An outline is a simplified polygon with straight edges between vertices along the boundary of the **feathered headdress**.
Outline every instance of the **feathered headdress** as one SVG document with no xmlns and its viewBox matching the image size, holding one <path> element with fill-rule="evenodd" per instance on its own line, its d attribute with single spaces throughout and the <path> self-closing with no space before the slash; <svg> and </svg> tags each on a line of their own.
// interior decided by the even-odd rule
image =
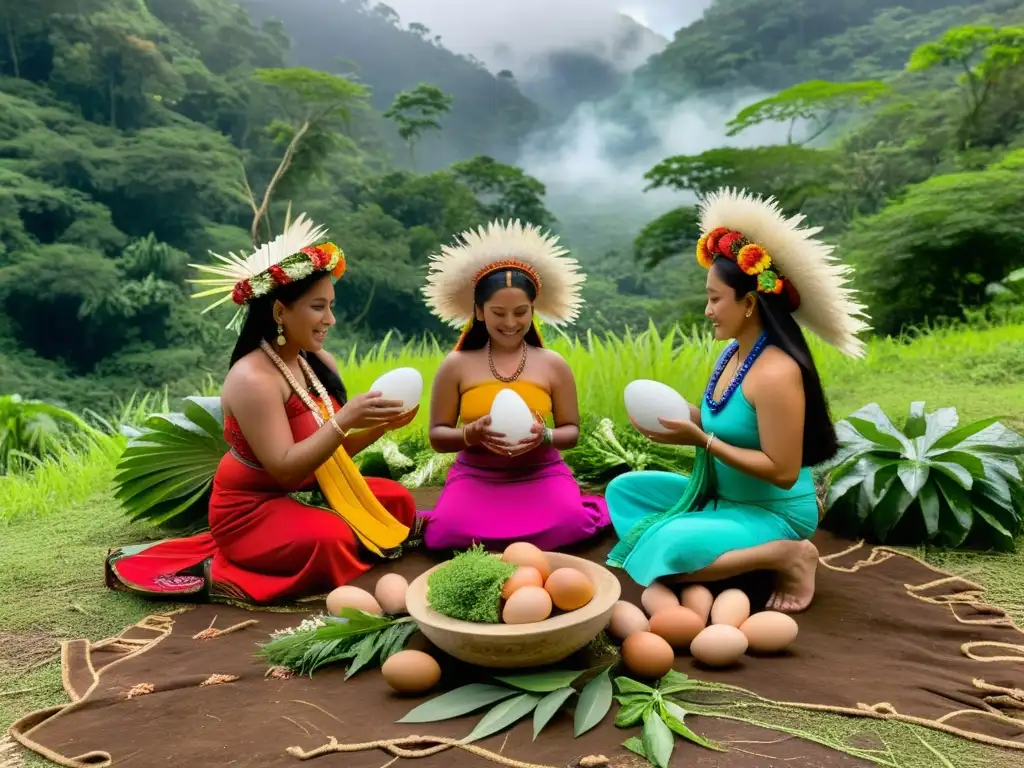
<svg viewBox="0 0 1024 768">
<path fill-rule="evenodd" d="M 327 229 L 314 223 L 302 212 L 291 223 L 286 219 L 284 231 L 273 240 L 262 245 L 247 257 L 230 252 L 225 256 L 211 251 L 211 255 L 219 262 L 211 265 L 189 265 L 199 271 L 219 276 L 215 278 L 195 279 L 188 281 L 200 285 L 215 286 L 193 294 L 193 299 L 223 294 L 220 298 L 205 308 L 204 313 L 229 300 L 240 306 L 227 327 L 240 329 L 245 307 L 251 300 L 265 295 L 279 286 L 302 279 L 315 272 L 330 272 L 337 280 L 346 270 L 345 254 L 333 243 L 325 241 Z"/>
<path fill-rule="evenodd" d="M 580 293 L 587 276 L 580 272 L 577 260 L 568 257 L 566 249 L 558 245 L 558 237 L 541 231 L 539 227 L 515 220 L 510 222 L 493 221 L 485 227 L 464 232 L 459 236 L 461 242 L 441 247 L 441 252 L 431 255 L 426 286 L 422 289 L 432 314 L 451 326 L 465 329 L 475 316 L 474 289 L 479 280 L 497 271 L 516 269 L 527 275 L 538 291 L 533 310 L 536 317 L 555 326 L 569 324 L 577 318 L 583 300 Z"/>
<path fill-rule="evenodd" d="M 869 328 L 864 306 L 854 300 L 855 290 L 848 286 L 851 267 L 838 262 L 831 246 L 815 238 L 822 228 L 799 227 L 805 217 L 799 214 L 786 219 L 774 197 L 763 199 L 744 191 L 725 188 L 708 195 L 700 202 L 700 227 L 703 234 L 697 244 L 697 261 L 706 269 L 710 268 L 716 256 L 723 256 L 735 261 L 746 274 L 757 277 L 757 291 L 785 295 L 797 322 L 843 353 L 855 357 L 863 357 L 865 343 L 856 336 Z"/>
</svg>

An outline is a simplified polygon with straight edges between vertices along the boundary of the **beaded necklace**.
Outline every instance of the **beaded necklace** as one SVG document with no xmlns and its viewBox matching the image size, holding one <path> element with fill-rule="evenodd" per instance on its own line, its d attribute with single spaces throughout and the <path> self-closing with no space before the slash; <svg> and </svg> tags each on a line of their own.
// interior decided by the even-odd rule
<svg viewBox="0 0 1024 768">
<path fill-rule="evenodd" d="M 308 390 L 299 385 L 288 366 L 274 350 L 266 340 L 261 340 L 261 347 L 279 369 L 298 396 L 313 414 L 318 426 L 323 426 L 329 419 L 333 419 L 335 413 L 332 401 L 325 388 L 316 376 L 311 367 L 301 354 L 298 358 L 299 364 L 308 380 L 312 383 L 315 390 L 326 408 L 328 416 L 326 420 L 323 416 L 321 409 L 315 404 Z"/>
<path fill-rule="evenodd" d="M 705 402 L 712 413 L 716 414 L 722 410 L 736 390 L 742 383 L 745 377 L 754 363 L 767 346 L 767 335 L 763 332 L 759 337 L 723 393 L 720 399 L 714 400 L 714 392 L 727 364 L 738 351 L 739 343 L 735 340 L 730 343 L 724 351 L 717 364 L 707 386 L 705 394 Z"/>
</svg>

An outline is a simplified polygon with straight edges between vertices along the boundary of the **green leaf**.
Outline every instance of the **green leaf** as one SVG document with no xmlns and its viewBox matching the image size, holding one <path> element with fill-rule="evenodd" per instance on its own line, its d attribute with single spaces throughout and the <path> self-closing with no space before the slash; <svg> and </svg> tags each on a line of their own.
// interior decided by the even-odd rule
<svg viewBox="0 0 1024 768">
<path fill-rule="evenodd" d="M 656 693 L 655 689 L 631 679 L 631 678 L 620 676 L 615 679 L 615 686 L 618 691 L 623 694 L 639 694 L 652 695 Z"/>
<path fill-rule="evenodd" d="M 943 514 L 940 519 L 940 529 L 949 546 L 955 547 L 960 545 L 970 532 L 973 525 L 972 507 L 968 494 L 961 486 L 940 474 L 935 478 L 942 497 L 946 501 L 945 509 L 951 513 L 952 517 Z"/>
<path fill-rule="evenodd" d="M 679 736 L 711 750 L 723 752 L 727 751 L 725 747 L 707 738 L 696 733 L 686 725 L 684 721 L 688 712 L 673 702 L 664 699 L 661 703 L 661 715 L 668 728 Z"/>
<path fill-rule="evenodd" d="M 962 443 L 983 432 L 999 421 L 998 417 L 994 417 L 977 421 L 954 430 L 944 435 L 929 447 L 929 454 L 937 453 L 961 446 Z"/>
<path fill-rule="evenodd" d="M 653 704 L 653 699 L 644 697 L 645 698 L 640 697 L 621 706 L 616 715 L 614 721 L 615 726 L 621 728 L 633 727 L 641 720 L 644 714 Z"/>
<path fill-rule="evenodd" d="M 668 768 L 674 746 L 674 737 L 672 732 L 661 718 L 660 713 L 651 709 L 644 713 L 644 724 L 641 736 L 644 750 L 653 764 L 659 768 Z"/>
<path fill-rule="evenodd" d="M 658 692 L 666 696 L 696 687 L 697 683 L 691 679 L 685 674 L 672 669 L 659 680 L 657 688 Z"/>
<path fill-rule="evenodd" d="M 974 479 L 969 470 L 968 470 L 959 463 L 929 460 L 930 466 L 952 479 L 963 488 L 969 491 L 973 486 Z"/>
<path fill-rule="evenodd" d="M 346 672 L 344 679 L 347 680 L 363 668 L 372 662 L 378 655 L 387 639 L 389 629 L 379 630 L 376 633 L 364 636 L 360 642 L 360 647 L 355 657 Z"/>
<path fill-rule="evenodd" d="M 645 751 L 643 743 L 641 739 L 637 737 L 631 737 L 623 743 L 624 747 L 650 762 L 650 758 Z"/>
<path fill-rule="evenodd" d="M 473 712 L 481 708 L 517 695 L 515 690 L 497 686 L 476 683 L 460 687 L 421 704 L 396 722 L 403 723 L 419 723 L 436 722 L 460 717 Z"/>
<path fill-rule="evenodd" d="M 918 494 L 918 499 L 929 540 L 935 537 L 939 533 L 940 502 L 937 488 L 935 482 L 926 482 L 921 488 Z"/>
<path fill-rule="evenodd" d="M 928 459 L 929 461 L 954 464 L 958 464 L 962 467 L 970 474 L 972 478 L 982 478 L 985 474 L 985 464 L 981 456 L 964 451 L 953 450 L 945 452 L 937 456 L 932 457 Z"/>
<path fill-rule="evenodd" d="M 581 692 L 574 716 L 574 736 L 578 737 L 593 728 L 601 722 L 610 710 L 614 691 L 610 675 L 612 666 L 608 666 L 585 686 Z"/>
<path fill-rule="evenodd" d="M 911 498 L 916 498 L 921 489 L 927 482 L 930 471 L 929 465 L 916 462 L 905 462 L 900 464 L 897 471 L 898 476 L 903 486 Z"/>
<path fill-rule="evenodd" d="M 572 687 L 566 687 L 549 693 L 539 701 L 534 712 L 534 740 L 562 706 L 576 692 Z"/>
<path fill-rule="evenodd" d="M 585 673 L 562 670 L 551 670 L 552 671 L 512 676 L 498 677 L 494 678 L 513 687 L 532 692 L 549 693 L 569 686 Z"/>
<path fill-rule="evenodd" d="M 514 724 L 532 712 L 542 697 L 532 693 L 522 693 L 512 698 L 502 701 L 494 706 L 481 720 L 465 740 L 467 742 L 475 741 L 495 734 Z"/>
<path fill-rule="evenodd" d="M 913 453 L 913 447 L 910 440 L 898 430 L 878 404 L 872 403 L 860 409 L 846 419 L 865 438 L 890 451 L 894 451 L 908 456 Z"/>
<path fill-rule="evenodd" d="M 925 404 L 922 400 L 911 403 L 907 420 L 906 420 L 903 431 L 906 436 L 911 439 L 922 437 L 925 433 L 926 429 L 925 412 Z"/>
<path fill-rule="evenodd" d="M 874 530 L 880 541 L 884 542 L 894 527 L 899 523 L 913 499 L 902 483 L 894 479 L 889 485 L 872 514 L 872 521 Z"/>
</svg>

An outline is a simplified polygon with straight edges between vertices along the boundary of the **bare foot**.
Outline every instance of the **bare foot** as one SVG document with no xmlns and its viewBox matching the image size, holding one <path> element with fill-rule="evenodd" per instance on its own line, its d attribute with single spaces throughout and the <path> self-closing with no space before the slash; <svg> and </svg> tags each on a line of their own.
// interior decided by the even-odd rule
<svg viewBox="0 0 1024 768">
<path fill-rule="evenodd" d="M 786 567 L 778 571 L 776 589 L 766 604 L 767 609 L 788 613 L 796 613 L 806 610 L 812 601 L 815 585 L 815 576 L 819 554 L 814 544 L 807 540 L 795 542 L 792 556 Z"/>
</svg>

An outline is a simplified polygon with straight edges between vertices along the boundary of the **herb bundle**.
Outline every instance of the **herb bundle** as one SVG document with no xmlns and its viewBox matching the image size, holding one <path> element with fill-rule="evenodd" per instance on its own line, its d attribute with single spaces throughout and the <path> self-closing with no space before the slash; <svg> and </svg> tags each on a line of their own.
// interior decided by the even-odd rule
<svg viewBox="0 0 1024 768">
<path fill-rule="evenodd" d="M 428 577 L 427 601 L 435 612 L 455 619 L 480 623 L 498 623 L 500 619 L 501 593 L 505 582 L 515 571 L 517 567 L 486 551 L 483 545 L 478 544 L 456 555 Z"/>
<path fill-rule="evenodd" d="M 346 680 L 364 668 L 383 664 L 388 658 L 403 649 L 418 627 L 411 617 L 394 618 L 367 613 L 354 608 L 342 608 L 340 617 L 322 616 L 304 621 L 296 628 L 291 628 L 274 633 L 269 641 L 262 646 L 259 656 L 272 665 L 285 667 L 298 674 L 311 675 L 322 667 L 344 661 L 350 662 L 345 675 Z"/>
<path fill-rule="evenodd" d="M 607 714 L 614 699 L 609 664 L 594 676 L 578 691 L 572 686 L 588 672 L 557 670 L 494 678 L 500 685 L 476 683 L 462 686 L 423 703 L 397 722 L 404 723 L 424 723 L 454 719 L 491 706 L 464 741 L 468 743 L 491 736 L 513 725 L 529 715 L 533 714 L 533 734 L 534 740 L 564 705 L 578 695 L 574 710 L 574 736 L 579 737 L 599 724 Z"/>
</svg>

